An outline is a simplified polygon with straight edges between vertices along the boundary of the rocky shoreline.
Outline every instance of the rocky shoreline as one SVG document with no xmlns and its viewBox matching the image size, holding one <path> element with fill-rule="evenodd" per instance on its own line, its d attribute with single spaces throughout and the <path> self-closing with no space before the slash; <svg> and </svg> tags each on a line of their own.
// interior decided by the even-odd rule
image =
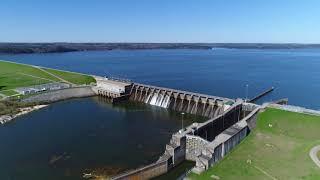
<svg viewBox="0 0 320 180">
<path fill-rule="evenodd" d="M 20 112 L 16 114 L 12 115 L 4 115 L 0 116 L 0 124 L 4 124 L 9 122 L 13 120 L 15 118 L 31 112 L 48 106 L 49 105 L 36 105 L 36 106 L 21 108 L 19 110 Z"/>
</svg>

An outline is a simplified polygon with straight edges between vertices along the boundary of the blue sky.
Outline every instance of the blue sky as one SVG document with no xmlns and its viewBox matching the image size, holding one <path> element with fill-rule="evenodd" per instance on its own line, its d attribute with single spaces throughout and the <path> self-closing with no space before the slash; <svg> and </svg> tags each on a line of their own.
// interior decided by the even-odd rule
<svg viewBox="0 0 320 180">
<path fill-rule="evenodd" d="M 0 9 L 0 42 L 229 42 L 294 43 L 320 43 L 320 0 L 195 0 L 63 0 L 1 0 Z"/>
</svg>

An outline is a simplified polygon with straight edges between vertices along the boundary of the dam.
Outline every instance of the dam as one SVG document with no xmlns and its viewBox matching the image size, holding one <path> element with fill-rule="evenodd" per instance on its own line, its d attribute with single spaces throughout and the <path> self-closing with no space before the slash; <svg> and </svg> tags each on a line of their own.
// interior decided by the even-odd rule
<svg viewBox="0 0 320 180">
<path fill-rule="evenodd" d="M 127 81 L 105 78 L 98 78 L 97 85 L 93 89 L 99 95 L 111 99 L 115 103 L 126 101 L 133 101 L 152 105 L 180 112 L 204 117 L 209 120 L 202 123 L 194 123 L 185 128 L 184 127 L 180 130 L 172 135 L 171 139 L 167 144 L 164 152 L 155 163 L 127 172 L 112 177 L 112 179 L 150 179 L 166 173 L 186 160 L 192 161 L 197 163 L 192 172 L 200 173 L 212 166 L 223 157 L 247 135 L 253 123 L 259 108 L 257 105 L 243 101 L 242 99 L 232 99 L 168 88 L 149 85 Z"/>
<path fill-rule="evenodd" d="M 119 80 L 97 77 L 97 87 L 94 88 L 94 91 L 98 94 L 105 97 L 110 98 L 115 102 L 123 100 L 129 100 L 144 103 L 169 109 L 180 112 L 211 118 L 215 117 L 221 114 L 232 105 L 235 101 L 231 99 L 186 91 L 167 88 L 143 84 L 123 81 Z"/>
<path fill-rule="evenodd" d="M 136 83 L 133 83 L 130 98 L 131 100 L 166 108 L 181 112 L 189 113 L 190 114 L 202 116 L 210 118 L 214 117 L 222 113 L 225 109 L 229 107 L 227 104 L 231 104 L 235 101 L 227 98 L 219 97 L 190 92 L 179 90 L 148 85 Z"/>
</svg>

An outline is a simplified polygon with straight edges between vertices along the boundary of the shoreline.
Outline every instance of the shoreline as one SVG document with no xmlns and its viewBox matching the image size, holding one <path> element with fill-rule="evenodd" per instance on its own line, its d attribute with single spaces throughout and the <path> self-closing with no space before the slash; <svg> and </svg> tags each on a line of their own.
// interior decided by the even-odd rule
<svg viewBox="0 0 320 180">
<path fill-rule="evenodd" d="M 9 42 L 0 42 L 0 54 L 32 54 L 37 53 L 41 54 L 46 53 L 66 53 L 70 52 L 93 51 L 101 51 L 124 50 L 140 50 L 169 49 L 188 49 L 209 50 L 217 48 L 236 49 L 290 49 L 313 48 L 320 48 L 320 44 L 286 43 L 74 43 L 66 42 L 32 43 L 24 42 L 19 43 Z"/>
<path fill-rule="evenodd" d="M 36 105 L 34 106 L 22 108 L 19 108 L 19 110 L 20 112 L 13 115 L 1 115 L 0 118 L 0 124 L 5 124 L 9 122 L 10 122 L 16 118 L 29 113 L 46 107 L 50 105 Z"/>
</svg>

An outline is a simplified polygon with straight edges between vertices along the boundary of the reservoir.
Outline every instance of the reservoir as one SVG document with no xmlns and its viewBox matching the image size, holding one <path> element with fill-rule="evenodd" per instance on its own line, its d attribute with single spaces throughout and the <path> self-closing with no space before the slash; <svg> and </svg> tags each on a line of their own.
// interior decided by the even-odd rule
<svg viewBox="0 0 320 180">
<path fill-rule="evenodd" d="M 170 88 L 184 90 L 223 97 L 233 98 L 246 97 L 246 84 L 248 84 L 248 97 L 253 97 L 257 94 L 273 86 L 275 87 L 275 91 L 260 101 L 266 101 L 275 100 L 281 98 L 289 98 L 289 103 L 315 109 L 320 109 L 320 96 L 312 96 L 320 91 L 320 49 L 267 49 L 263 50 L 251 49 L 218 49 L 211 50 L 123 50 L 101 51 L 92 51 L 61 53 L 39 54 L 0 55 L 0 59 L 4 60 L 8 60 L 60 69 L 104 76 L 106 75 L 130 79 L 136 82 Z"/>
<path fill-rule="evenodd" d="M 55 103 L 45 108 L 18 118 L 13 122 L 0 127 L 0 136 L 2 140 L 0 147 L 0 179 L 79 179 L 83 172 L 97 171 L 110 175 L 147 164 L 156 160 L 163 153 L 165 146 L 172 134 L 182 127 L 182 117 L 179 113 L 153 106 L 133 103 L 114 105 L 102 98 L 96 97 L 68 100 Z M 136 82 L 231 98 L 246 97 L 246 87 L 248 83 L 248 97 L 253 97 L 258 93 L 274 85 L 275 91 L 261 99 L 259 103 L 284 98 L 289 98 L 289 103 L 315 109 L 320 109 L 319 98 L 317 94 L 320 90 L 320 49 L 249 50 L 237 49 L 217 49 L 213 50 L 142 50 L 128 51 L 122 50 L 40 54 L 0 55 L 0 59 L 73 71 L 104 76 L 105 75 L 131 79 Z M 203 121 L 202 117 L 184 116 L 184 125 Z"/>
</svg>

